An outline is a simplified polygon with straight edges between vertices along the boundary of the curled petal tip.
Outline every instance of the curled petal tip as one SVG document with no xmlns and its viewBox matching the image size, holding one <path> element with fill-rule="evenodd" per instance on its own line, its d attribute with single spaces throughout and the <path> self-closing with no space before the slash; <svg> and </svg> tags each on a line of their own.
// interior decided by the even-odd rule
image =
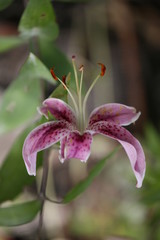
<svg viewBox="0 0 160 240">
<path fill-rule="evenodd" d="M 83 163 L 86 163 L 88 159 L 89 158 L 83 160 L 79 160 Z"/>
<path fill-rule="evenodd" d="M 59 161 L 63 164 L 65 160 L 61 155 L 61 152 L 59 156 Z"/>
<path fill-rule="evenodd" d="M 136 186 L 136 188 L 141 188 L 142 186 L 142 184 L 137 183 Z"/>
<path fill-rule="evenodd" d="M 100 76 L 104 76 L 106 69 L 105 65 L 101 63 L 97 63 L 101 66 L 101 71 Z"/>
<path fill-rule="evenodd" d="M 48 111 L 46 107 L 47 106 L 43 106 L 41 107 L 37 107 L 37 110 L 40 115 L 43 115 L 47 118 L 45 119 L 49 119 L 48 115 Z"/>
</svg>

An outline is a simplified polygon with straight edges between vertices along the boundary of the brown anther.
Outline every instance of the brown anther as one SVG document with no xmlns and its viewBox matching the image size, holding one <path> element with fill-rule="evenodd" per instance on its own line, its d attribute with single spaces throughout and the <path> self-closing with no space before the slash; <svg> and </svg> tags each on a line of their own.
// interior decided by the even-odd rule
<svg viewBox="0 0 160 240">
<path fill-rule="evenodd" d="M 101 63 L 97 63 L 101 66 L 101 72 L 100 76 L 104 76 L 106 69 L 105 65 Z"/>
<path fill-rule="evenodd" d="M 74 54 L 72 57 L 72 61 L 73 60 L 76 58 Z"/>
<path fill-rule="evenodd" d="M 83 71 L 84 67 L 84 65 L 82 65 L 79 67 L 79 71 Z"/>
<path fill-rule="evenodd" d="M 63 75 L 62 77 L 62 81 L 65 85 L 66 83 L 66 75 Z"/>
<path fill-rule="evenodd" d="M 54 72 L 54 68 L 52 68 L 51 67 L 50 72 L 53 78 L 57 81 L 58 79 Z"/>
<path fill-rule="evenodd" d="M 62 77 L 62 81 L 66 86 L 66 75 L 63 75 Z M 66 89 L 64 85 L 62 86 Z"/>
</svg>

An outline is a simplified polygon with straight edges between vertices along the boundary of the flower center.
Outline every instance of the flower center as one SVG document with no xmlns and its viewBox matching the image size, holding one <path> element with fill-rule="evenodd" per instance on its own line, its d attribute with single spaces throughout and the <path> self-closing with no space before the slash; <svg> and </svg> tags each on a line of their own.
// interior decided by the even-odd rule
<svg viewBox="0 0 160 240">
<path fill-rule="evenodd" d="M 73 56 L 72 59 L 72 63 L 74 72 L 76 87 L 76 93 L 77 101 L 75 98 L 67 85 L 66 76 L 64 76 L 63 75 L 62 80 L 56 76 L 55 71 L 54 73 L 54 68 L 51 68 L 50 71 L 54 79 L 59 81 L 64 87 L 68 93 L 73 103 L 74 108 L 77 120 L 78 129 L 82 135 L 86 127 L 86 104 L 91 91 L 99 78 L 105 75 L 106 68 L 102 63 L 98 63 L 101 67 L 101 71 L 93 81 L 91 85 L 86 93 L 84 98 L 82 98 L 82 89 L 83 81 L 84 67 L 82 64 L 79 69 L 80 75 L 80 79 L 78 76 L 77 68 L 75 62 L 75 56 Z"/>
</svg>

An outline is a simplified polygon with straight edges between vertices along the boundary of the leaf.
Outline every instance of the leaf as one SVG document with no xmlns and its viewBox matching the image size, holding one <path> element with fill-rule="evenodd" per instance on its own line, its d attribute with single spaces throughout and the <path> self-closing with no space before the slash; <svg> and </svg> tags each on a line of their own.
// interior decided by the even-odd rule
<svg viewBox="0 0 160 240">
<path fill-rule="evenodd" d="M 13 1 L 14 0 L 0 0 L 0 10 L 3 10 L 9 6 Z"/>
<path fill-rule="evenodd" d="M 4 133 L 17 127 L 27 122 L 33 118 L 37 112 L 37 108 L 40 104 L 41 98 L 41 88 L 39 78 L 43 78 L 50 82 L 54 84 L 55 82 L 51 77 L 50 73 L 46 67 L 43 64 L 36 56 L 31 53 L 21 69 L 20 73 L 16 80 L 14 80 L 5 93 L 1 103 L 0 116 L 0 134 Z"/>
<path fill-rule="evenodd" d="M 70 63 L 67 58 L 55 45 L 50 42 L 48 42 L 40 40 L 40 50 L 42 59 L 45 64 L 48 68 L 54 67 L 55 71 L 55 73 L 61 80 L 63 75 L 68 75 L 68 73 L 71 73 L 73 77 L 73 69 Z M 67 92 L 61 84 L 52 92 L 51 97 L 59 98 L 64 101 L 67 102 Z M 69 85 L 71 85 L 71 81 L 73 80 L 72 78 L 70 82 L 69 80 Z"/>
<path fill-rule="evenodd" d="M 37 36 L 43 39 L 51 40 L 55 39 L 58 35 L 58 27 L 55 21 L 55 16 L 52 5 L 51 6 L 50 0 L 31 0 L 29 1 L 20 21 L 19 28 L 19 32 L 20 30 L 21 34 L 27 37 L 33 37 Z"/>
<path fill-rule="evenodd" d="M 2 37 L 1 35 L 0 40 L 0 52 L 4 52 L 10 49 L 20 45 L 24 43 L 25 41 L 25 40 L 21 38 L 16 36 L 10 37 Z"/>
<path fill-rule="evenodd" d="M 15 226 L 25 224 L 32 221 L 40 210 L 41 206 L 41 205 L 40 201 L 36 200 L 32 201 L 19 204 L 16 204 L 12 206 L 3 208 L 0 208 L 0 226 L 10 226 L 8 227 Z"/>
<path fill-rule="evenodd" d="M 108 155 L 103 159 L 98 162 L 92 169 L 89 173 L 89 175 L 83 180 L 74 187 L 73 188 L 72 190 L 67 193 L 63 199 L 62 203 L 68 203 L 74 199 L 87 189 L 88 187 L 92 182 L 95 178 L 95 177 L 99 175 L 103 169 L 105 165 L 107 160 L 113 156 L 117 151 L 119 148 L 119 147 L 114 150 Z"/>
<path fill-rule="evenodd" d="M 1 203 L 7 200 L 12 200 L 19 194 L 20 194 L 24 187 L 24 186 L 29 185 L 35 181 L 35 177 L 31 176 L 29 176 L 25 167 L 24 161 L 22 157 L 22 149 L 24 141 L 27 135 L 34 127 L 32 125 L 32 128 L 28 128 L 25 132 L 23 132 L 20 136 L 15 142 L 10 151 L 10 152 L 3 163 L 0 169 L 0 203 Z M 43 155 L 41 151 L 38 155 L 37 164 L 37 169 L 41 164 L 42 166 L 42 161 Z"/>
<path fill-rule="evenodd" d="M 62 100 L 66 102 L 67 102 L 67 92 L 61 84 L 53 91 L 53 92 L 50 97 L 55 98 L 61 99 Z"/>
<path fill-rule="evenodd" d="M 60 78 L 62 78 L 63 75 L 67 75 L 69 72 L 73 72 L 71 63 L 70 62 L 66 56 L 66 54 L 65 56 L 57 46 L 51 42 L 48 42 L 41 40 L 40 39 L 39 43 L 41 55 L 42 60 L 48 68 L 50 68 L 54 66 L 56 75 Z"/>
</svg>

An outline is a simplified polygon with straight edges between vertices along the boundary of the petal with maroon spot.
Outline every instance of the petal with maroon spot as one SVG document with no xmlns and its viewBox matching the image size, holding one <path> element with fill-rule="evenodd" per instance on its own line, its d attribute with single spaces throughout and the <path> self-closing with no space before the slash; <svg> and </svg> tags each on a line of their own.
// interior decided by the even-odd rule
<svg viewBox="0 0 160 240">
<path fill-rule="evenodd" d="M 64 120 L 68 122 L 74 124 L 72 125 L 76 125 L 76 118 L 75 114 L 69 105 L 67 104 L 63 101 L 59 99 L 55 98 L 48 98 L 43 102 L 43 106 L 42 107 L 38 109 L 41 114 L 48 118 L 48 111 L 58 120 Z"/>
<path fill-rule="evenodd" d="M 64 155 L 62 156 L 61 157 L 61 162 L 63 162 L 68 159 L 75 158 L 81 160 L 82 162 L 86 162 L 88 159 L 90 155 L 91 150 L 92 136 L 89 132 L 85 132 L 82 136 L 78 131 L 72 131 L 66 138 L 65 144 L 63 141 L 63 147 L 62 147 Z"/>
<path fill-rule="evenodd" d="M 119 141 L 128 155 L 131 165 L 133 171 L 137 180 L 137 185 L 136 185 L 139 189 L 142 185 L 142 183 L 144 178 L 146 165 L 145 162 L 145 156 L 141 145 L 137 139 L 128 131 L 124 128 L 111 122 L 108 122 L 102 121 L 100 122 L 94 123 L 94 124 L 90 126 L 90 133 L 93 134 L 97 134 L 99 133 L 106 136 Z"/>
<path fill-rule="evenodd" d="M 36 162 L 37 152 L 38 152 L 49 147 L 59 141 L 67 135 L 74 128 L 68 122 L 64 121 L 51 121 L 53 122 L 48 122 L 41 125 L 36 128 L 30 132 L 25 141 L 23 147 L 23 157 L 27 170 L 30 175 L 36 175 Z"/>
<path fill-rule="evenodd" d="M 134 122 L 139 118 L 140 114 L 140 112 L 136 113 L 136 109 L 132 107 L 127 106 L 122 104 L 112 103 L 108 104 L 105 104 L 99 107 L 98 106 L 95 110 L 94 109 L 90 115 L 89 120 L 89 125 L 91 125 L 95 123 L 95 122 L 102 121 L 114 122 L 119 125 L 124 125 L 122 126 L 128 125 Z"/>
</svg>

